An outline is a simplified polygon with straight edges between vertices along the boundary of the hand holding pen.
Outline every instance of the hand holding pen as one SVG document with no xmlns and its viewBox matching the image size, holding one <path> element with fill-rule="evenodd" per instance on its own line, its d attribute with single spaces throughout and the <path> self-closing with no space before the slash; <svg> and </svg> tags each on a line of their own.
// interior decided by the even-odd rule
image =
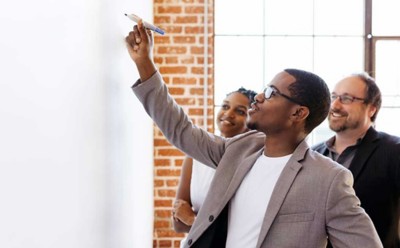
<svg viewBox="0 0 400 248">
<path fill-rule="evenodd" d="M 142 20 L 140 19 L 137 25 L 134 26 L 133 31 L 129 32 L 129 35 L 125 39 L 128 51 L 130 56 L 135 63 L 139 72 L 140 78 L 142 82 L 146 80 L 152 76 L 156 72 L 156 68 L 153 59 L 152 52 L 154 43 L 153 40 L 153 34 L 150 30 L 145 28 Z"/>
<path fill-rule="evenodd" d="M 152 24 L 142 20 L 143 22 L 144 27 L 158 33 L 162 35 L 164 35 L 165 31 L 158 27 Z M 142 19 L 138 16 L 134 14 L 125 14 L 128 18 L 137 23 Z"/>
</svg>

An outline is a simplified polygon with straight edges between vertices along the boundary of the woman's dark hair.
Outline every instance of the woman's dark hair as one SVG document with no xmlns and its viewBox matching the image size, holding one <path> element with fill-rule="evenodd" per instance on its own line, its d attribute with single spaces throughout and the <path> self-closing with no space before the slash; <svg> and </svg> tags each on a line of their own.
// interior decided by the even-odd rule
<svg viewBox="0 0 400 248">
<path fill-rule="evenodd" d="M 249 99 L 249 107 L 250 105 L 254 100 L 254 96 L 255 97 L 257 93 L 255 91 L 246 89 L 247 88 L 241 87 L 237 90 L 229 93 L 225 96 L 228 96 L 234 93 L 240 93 L 245 96 Z"/>
<path fill-rule="evenodd" d="M 315 74 L 305 71 L 297 69 L 285 69 L 284 71 L 288 73 L 294 77 L 297 80 L 288 87 L 292 97 L 303 106 L 307 107 L 309 110 L 309 115 L 306 120 L 305 125 L 305 129 L 306 133 L 309 133 L 316 127 L 325 120 L 329 112 L 331 101 L 330 96 L 330 92 L 328 87 L 324 80 Z"/>
</svg>

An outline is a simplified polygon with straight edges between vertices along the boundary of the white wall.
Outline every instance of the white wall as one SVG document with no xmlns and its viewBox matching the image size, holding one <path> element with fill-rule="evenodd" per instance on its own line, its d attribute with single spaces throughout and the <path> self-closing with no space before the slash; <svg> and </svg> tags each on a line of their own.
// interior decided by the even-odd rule
<svg viewBox="0 0 400 248">
<path fill-rule="evenodd" d="M 152 247 L 153 204 L 152 197 L 152 124 L 129 88 L 138 76 L 136 70 L 126 51 L 123 40 L 133 24 L 122 14 L 132 11 L 151 21 L 152 4 L 137 0 L 101 0 L 70 0 L 66 1 L 46 0 L 31 1 L 25 0 L 9 1 L 1 0 L 0 9 L 0 247 L 28 248 L 97 248 Z"/>
</svg>

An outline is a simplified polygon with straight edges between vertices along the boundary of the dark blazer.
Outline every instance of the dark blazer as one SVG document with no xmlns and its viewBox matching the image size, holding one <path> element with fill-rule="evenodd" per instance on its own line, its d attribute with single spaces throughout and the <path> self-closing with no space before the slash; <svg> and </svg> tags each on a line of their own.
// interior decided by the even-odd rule
<svg viewBox="0 0 400 248">
<path fill-rule="evenodd" d="M 383 247 L 370 219 L 363 209 L 359 206 L 360 202 L 352 188 L 353 180 L 351 172 L 337 163 L 310 149 L 304 140 L 298 146 L 284 168 L 273 190 L 265 215 L 260 217 L 262 224 L 256 248 L 282 248 L 286 247 L 309 248 L 322 248 L 326 246 L 328 235 L 335 247 L 351 247 L 374 248 Z M 228 139 L 207 132 L 193 125 L 189 118 L 168 93 L 168 89 L 163 82 L 160 74 L 156 73 L 144 83 L 137 82 L 133 87 L 134 92 L 146 110 L 170 142 L 185 153 L 203 163 L 217 169 L 206 198 L 188 235 L 185 247 L 224 247 L 227 230 L 229 203 L 246 175 L 251 169 L 257 159 L 263 152 L 265 141 L 265 136 L 262 132 L 253 131 Z"/>
<path fill-rule="evenodd" d="M 400 209 L 400 138 L 389 135 L 383 132 L 377 132 L 372 126 L 366 134 L 357 148 L 354 158 L 349 167 L 354 177 L 354 187 L 356 194 L 361 200 L 361 205 L 369 215 L 375 226 L 385 248 L 400 248 L 399 229 Z M 311 148 L 324 155 L 328 155 L 328 149 L 325 142 Z"/>
</svg>

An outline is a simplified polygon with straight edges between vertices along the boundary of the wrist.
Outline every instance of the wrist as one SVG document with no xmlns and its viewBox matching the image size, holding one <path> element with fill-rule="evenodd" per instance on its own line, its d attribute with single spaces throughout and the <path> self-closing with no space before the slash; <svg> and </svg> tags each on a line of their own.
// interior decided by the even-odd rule
<svg viewBox="0 0 400 248">
<path fill-rule="evenodd" d="M 139 74 L 141 82 L 143 82 L 149 79 L 157 70 L 155 65 L 153 61 L 149 59 L 143 61 L 136 63 L 136 64 Z"/>
</svg>

